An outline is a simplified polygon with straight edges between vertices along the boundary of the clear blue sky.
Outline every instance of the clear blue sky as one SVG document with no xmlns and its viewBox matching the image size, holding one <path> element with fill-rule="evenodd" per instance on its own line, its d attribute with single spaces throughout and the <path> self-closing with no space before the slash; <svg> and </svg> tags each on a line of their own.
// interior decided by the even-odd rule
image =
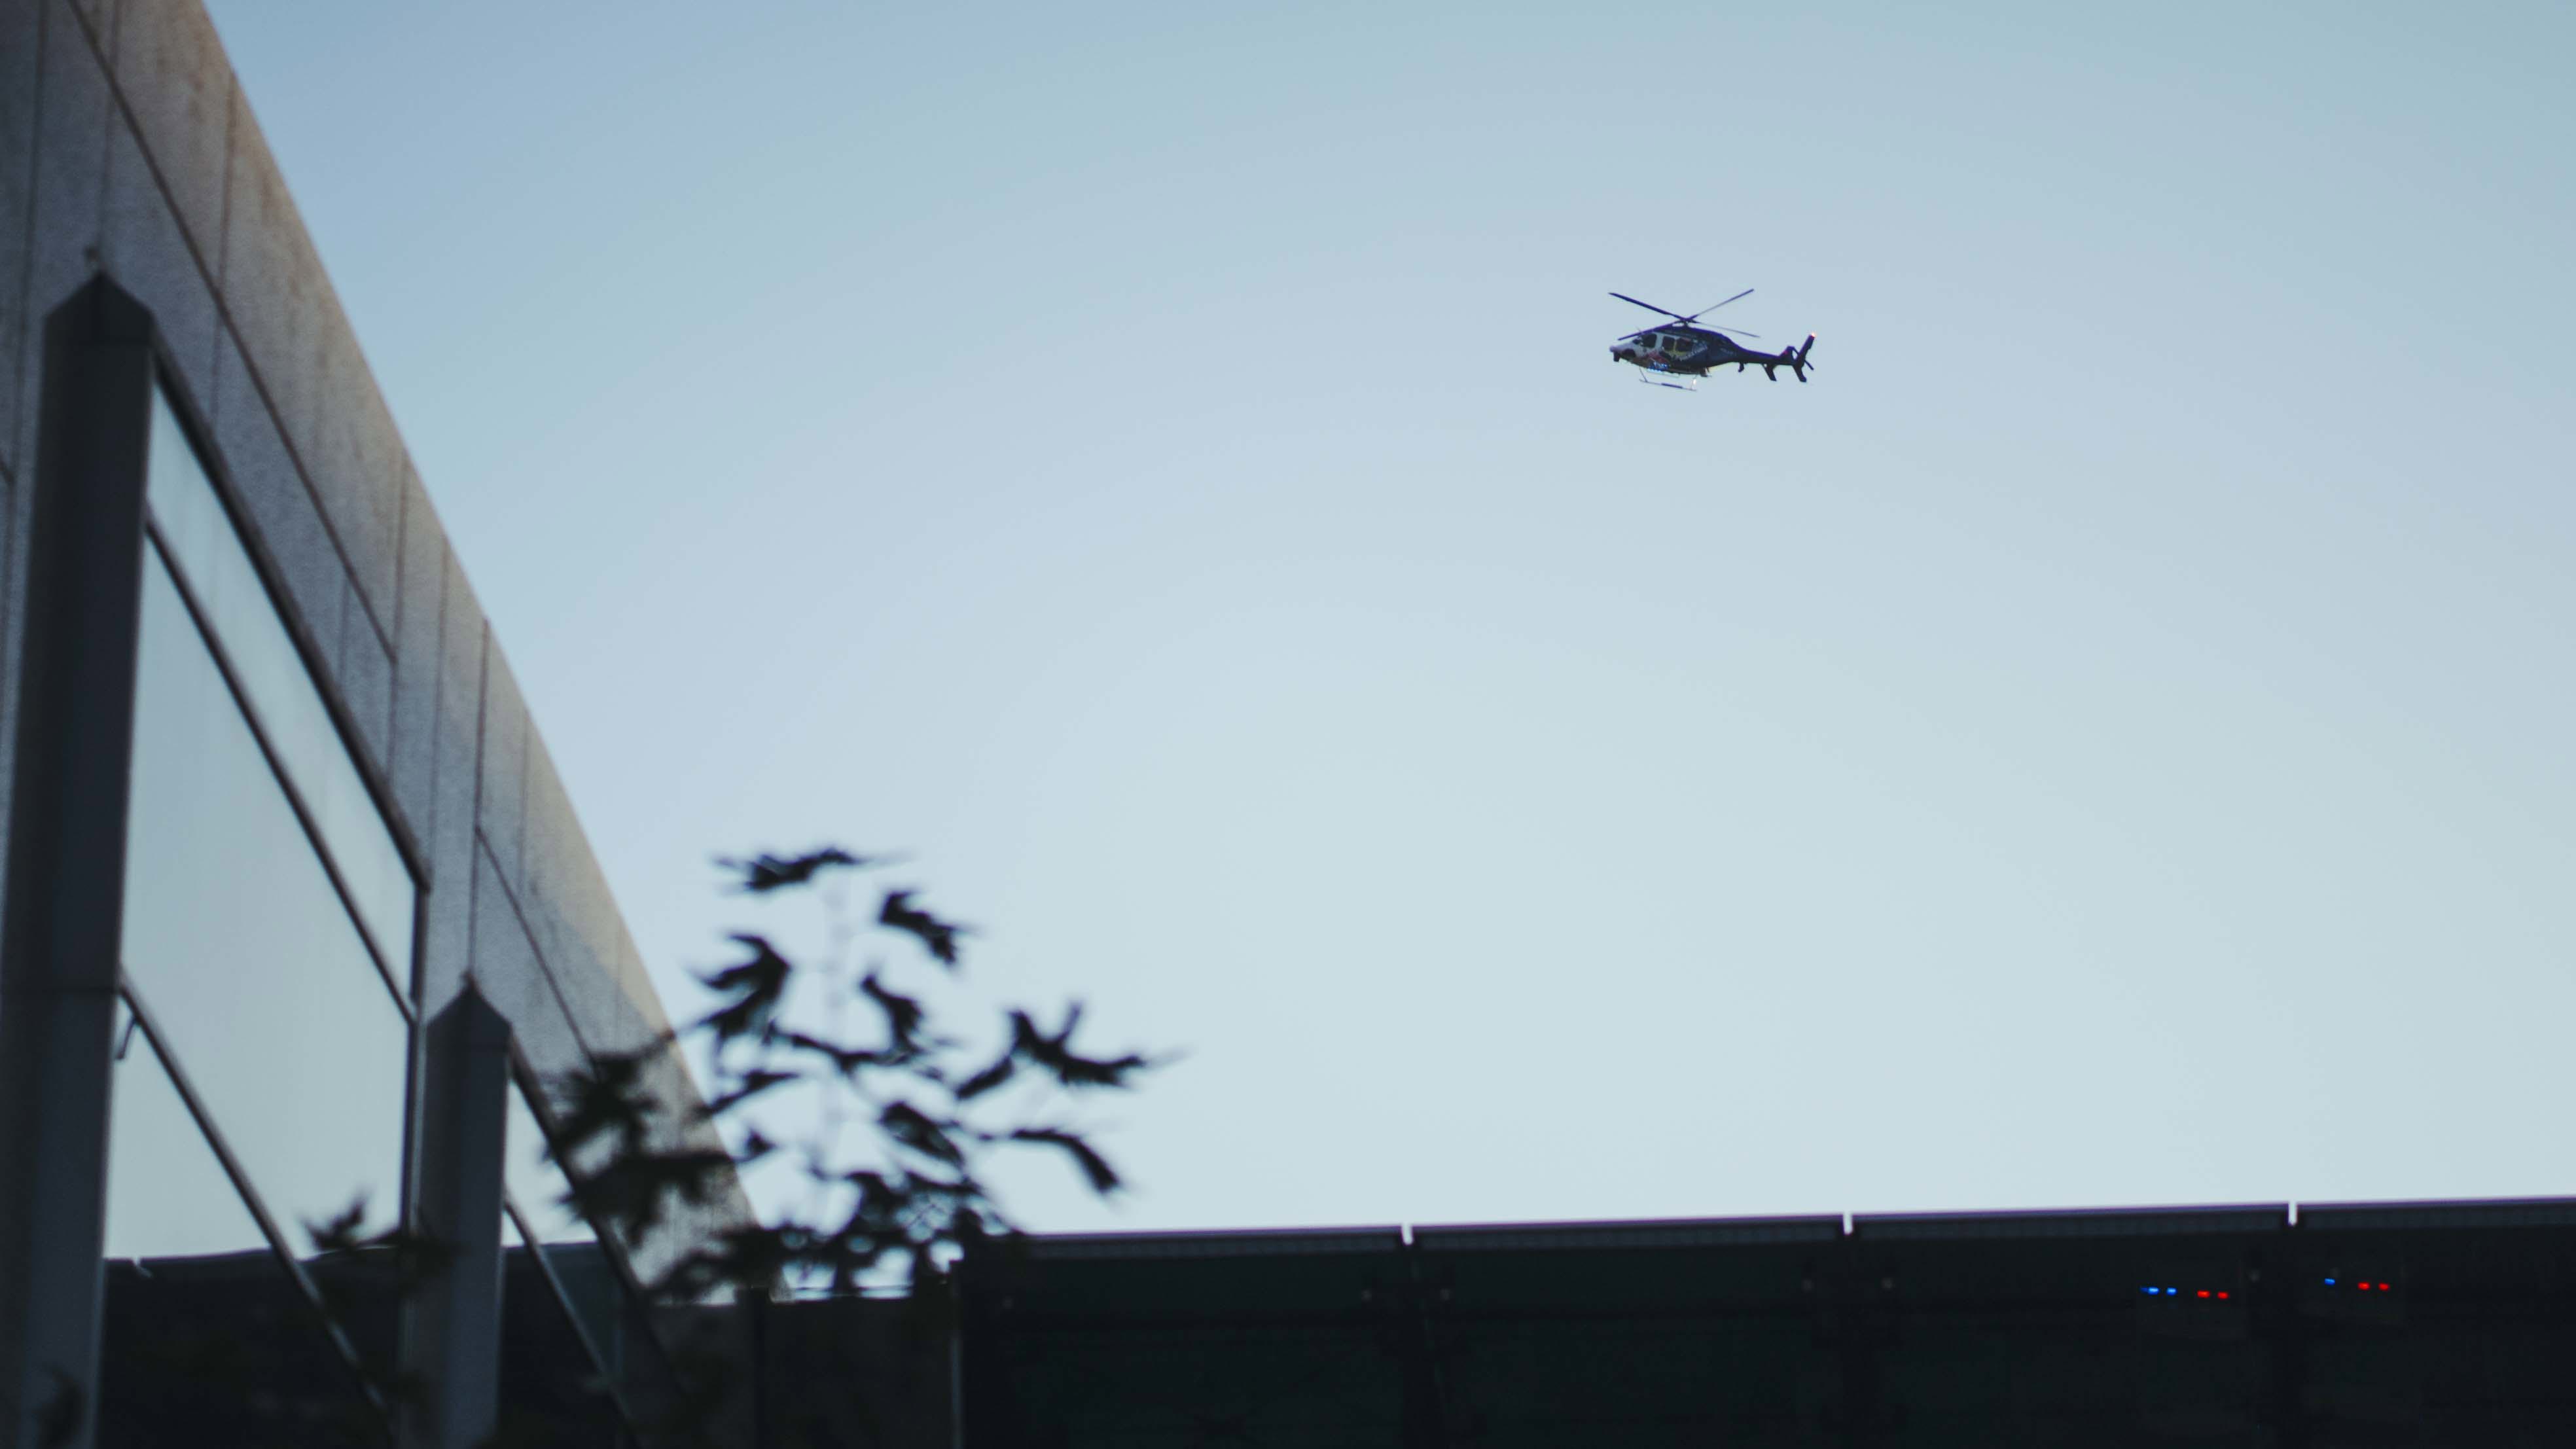
<svg viewBox="0 0 2576 1449">
<path fill-rule="evenodd" d="M 2078 7 L 513 5 L 213 3 L 250 96 L 646 952 L 677 1009 L 742 905 L 714 894 L 709 855 L 830 840 L 911 851 L 933 901 L 983 928 L 975 966 L 999 992 L 1088 996 L 1110 1038 L 1188 1047 L 1191 1059 L 1104 1119 L 1140 1190 L 1112 1212 L 1045 1178 L 1021 1197 L 1037 1226 L 1146 1228 L 2576 1192 L 2576 670 L 2575 413 L 2576 11 L 2559 4 Z M 1638 386 L 1604 349 L 1643 320 L 1611 287 L 1688 310 L 1750 285 L 1730 319 L 1776 343 L 1819 331 L 1813 386 L 1727 375 L 1695 395 Z"/>
</svg>

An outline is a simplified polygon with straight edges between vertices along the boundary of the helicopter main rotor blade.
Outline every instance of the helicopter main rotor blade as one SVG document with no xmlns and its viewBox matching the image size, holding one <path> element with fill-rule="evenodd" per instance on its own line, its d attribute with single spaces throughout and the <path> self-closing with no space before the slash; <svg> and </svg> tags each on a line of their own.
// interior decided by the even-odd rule
<svg viewBox="0 0 2576 1449">
<path fill-rule="evenodd" d="M 1760 335 L 1741 330 L 1701 323 L 1693 325 L 1709 330 L 1727 333 L 1733 335 L 1758 340 Z M 1623 342 L 1646 336 L 1660 330 L 1656 327 L 1649 327 L 1626 335 L 1616 340 Z"/>
<path fill-rule="evenodd" d="M 1756 289 L 1749 288 L 1730 297 L 1719 303 L 1712 304 L 1682 320 L 1692 321 L 1708 312 L 1721 308 L 1752 293 Z"/>
<path fill-rule="evenodd" d="M 1614 291 L 1608 294 L 1618 299 L 1674 319 L 1688 321 L 1683 315 Z"/>
</svg>

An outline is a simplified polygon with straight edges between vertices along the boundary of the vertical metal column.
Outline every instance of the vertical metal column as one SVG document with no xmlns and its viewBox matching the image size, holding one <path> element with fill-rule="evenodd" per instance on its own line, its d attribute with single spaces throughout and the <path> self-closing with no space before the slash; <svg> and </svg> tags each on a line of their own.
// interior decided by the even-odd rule
<svg viewBox="0 0 2576 1449">
<path fill-rule="evenodd" d="M 136 683 L 147 453 L 157 345 L 149 311 L 102 276 L 46 319 L 43 395 L 24 585 L 16 606 L 25 611 L 4 907 L 0 914 L 0 1449 L 90 1445 L 95 1416 L 108 1132 Z"/>
<path fill-rule="evenodd" d="M 448 1266 L 416 1292 L 405 1328 L 406 1366 L 430 1392 L 403 1428 L 406 1449 L 465 1449 L 491 1434 L 497 1413 L 503 1278 L 502 1218 L 511 1036 L 507 1024 L 470 984 L 426 1029 L 416 1228 L 452 1250 Z"/>
</svg>

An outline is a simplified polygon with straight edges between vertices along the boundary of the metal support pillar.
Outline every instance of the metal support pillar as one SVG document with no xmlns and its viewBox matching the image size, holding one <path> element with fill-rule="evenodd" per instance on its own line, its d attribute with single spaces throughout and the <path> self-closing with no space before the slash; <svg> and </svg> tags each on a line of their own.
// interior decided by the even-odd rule
<svg viewBox="0 0 2576 1449">
<path fill-rule="evenodd" d="M 149 311 L 102 276 L 59 307 L 46 321 L 43 392 L 23 591 L 15 603 L 24 612 L 4 904 L 0 914 L 0 1449 L 87 1449 L 95 1419 L 113 1030 L 116 1016 L 144 533 L 146 465 L 157 347 Z"/>
<path fill-rule="evenodd" d="M 502 1216 L 511 1034 L 505 1022 L 470 985 L 428 1025 L 424 1063 L 421 1155 L 418 1164 L 417 1229 L 451 1250 L 448 1266 L 416 1291 L 405 1328 L 406 1368 L 431 1391 L 406 1419 L 403 1436 L 407 1449 L 465 1449 L 491 1434 L 497 1413 L 503 1278 Z"/>
</svg>

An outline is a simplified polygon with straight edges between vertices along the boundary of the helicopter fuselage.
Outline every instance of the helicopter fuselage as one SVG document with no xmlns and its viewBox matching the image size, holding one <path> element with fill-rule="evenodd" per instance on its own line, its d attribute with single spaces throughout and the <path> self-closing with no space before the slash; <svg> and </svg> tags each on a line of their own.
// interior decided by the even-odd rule
<svg viewBox="0 0 2576 1449">
<path fill-rule="evenodd" d="M 1652 330 L 1619 340 L 1609 349 L 1614 360 L 1658 372 L 1701 377 L 1717 368 L 1729 365 L 1774 368 L 1792 364 L 1790 356 L 1748 349 L 1723 334 L 1691 326 L 1676 325 Z"/>
</svg>

